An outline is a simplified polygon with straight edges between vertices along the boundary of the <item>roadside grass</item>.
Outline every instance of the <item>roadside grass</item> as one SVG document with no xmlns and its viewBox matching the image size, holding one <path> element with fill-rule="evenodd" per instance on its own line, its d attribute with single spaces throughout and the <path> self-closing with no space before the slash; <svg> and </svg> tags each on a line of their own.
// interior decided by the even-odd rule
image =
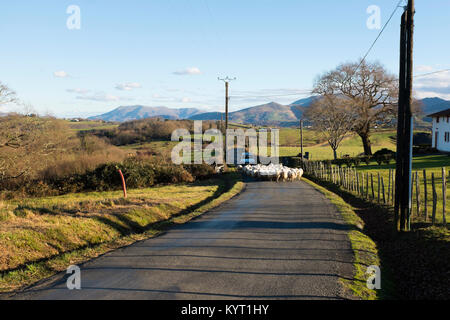
<svg viewBox="0 0 450 320">
<path fill-rule="evenodd" d="M 447 226 L 433 226 L 423 223 L 413 223 L 411 232 L 399 233 L 395 232 L 393 218 L 393 207 L 374 203 L 361 198 L 355 194 L 342 189 L 331 183 L 321 181 L 311 178 L 316 183 L 337 195 L 353 208 L 353 211 L 364 221 L 364 234 L 374 241 L 377 247 L 381 270 L 382 289 L 378 292 L 377 299 L 403 299 L 414 300 L 419 299 L 448 300 L 450 296 L 450 279 L 448 275 L 450 256 L 450 231 Z"/>
<path fill-rule="evenodd" d="M 346 279 L 340 279 L 345 291 L 358 299 L 369 300 L 375 300 L 381 298 L 376 290 L 368 289 L 366 283 L 368 275 L 366 273 L 367 268 L 372 265 L 380 266 L 380 259 L 378 255 L 378 250 L 376 245 L 371 238 L 364 234 L 364 222 L 355 212 L 353 207 L 347 203 L 338 195 L 317 184 L 311 180 L 305 178 L 304 181 L 311 185 L 326 196 L 337 208 L 341 214 L 344 220 L 349 226 L 348 236 L 351 243 L 354 255 L 354 276 L 352 280 Z"/>
<path fill-rule="evenodd" d="M 130 190 L 128 199 L 123 199 L 122 192 L 106 192 L 71 194 L 65 196 L 23 200 L 19 202 L 7 201 L 0 203 L 0 292 L 11 292 L 63 271 L 71 264 L 78 264 L 118 248 L 158 235 L 172 225 L 185 223 L 238 194 L 244 187 L 240 174 L 228 173 L 218 178 L 197 183 L 155 187 L 150 189 Z"/>
<path fill-rule="evenodd" d="M 413 157 L 413 164 L 412 169 L 414 177 L 416 172 L 418 172 L 419 180 L 420 211 L 418 213 L 416 202 L 416 186 L 414 181 L 413 186 L 412 217 L 412 223 L 430 222 L 431 218 L 433 205 L 432 188 L 432 173 L 434 173 L 437 197 L 436 216 L 436 223 L 443 223 L 443 204 L 442 181 L 442 167 L 446 167 L 446 176 L 447 186 L 450 182 L 450 178 L 449 174 L 450 168 L 450 157 L 447 155 L 427 155 L 425 156 L 417 156 Z M 389 169 L 395 170 L 395 162 L 388 165 L 379 165 L 373 161 L 368 165 L 362 164 L 356 168 L 358 172 L 363 174 L 366 181 L 366 174 L 373 175 L 374 191 L 375 197 L 374 201 L 378 201 L 378 173 L 383 179 L 386 196 L 386 202 L 388 197 L 387 195 L 389 187 Z M 425 201 L 425 187 L 423 181 L 423 169 L 426 169 L 427 181 L 427 216 L 426 219 L 424 213 Z M 372 197 L 372 192 L 371 183 L 369 183 L 369 196 Z M 447 221 L 450 221 L 450 212 L 446 211 Z M 380 198 L 382 203 L 382 185 L 380 185 Z M 392 196 L 390 196 L 388 201 L 392 204 Z"/>
</svg>

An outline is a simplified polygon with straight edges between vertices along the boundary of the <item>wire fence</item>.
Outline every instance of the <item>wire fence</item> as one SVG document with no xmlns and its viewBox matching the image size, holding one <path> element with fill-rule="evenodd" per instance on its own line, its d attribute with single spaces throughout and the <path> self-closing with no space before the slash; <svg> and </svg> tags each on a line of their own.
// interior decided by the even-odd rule
<svg viewBox="0 0 450 320">
<path fill-rule="evenodd" d="M 340 167 L 332 165 L 326 162 L 314 161 L 302 161 L 301 165 L 306 175 L 313 177 L 319 180 L 331 183 L 363 199 L 382 205 L 391 206 L 395 206 L 395 169 L 383 170 L 371 170 L 369 171 L 359 170 L 355 167 Z M 413 171 L 411 178 L 411 216 L 415 221 L 430 223 L 433 225 L 439 224 L 446 225 L 447 184 L 450 179 L 447 168 L 443 167 L 437 171 L 424 169 L 420 171 Z"/>
</svg>

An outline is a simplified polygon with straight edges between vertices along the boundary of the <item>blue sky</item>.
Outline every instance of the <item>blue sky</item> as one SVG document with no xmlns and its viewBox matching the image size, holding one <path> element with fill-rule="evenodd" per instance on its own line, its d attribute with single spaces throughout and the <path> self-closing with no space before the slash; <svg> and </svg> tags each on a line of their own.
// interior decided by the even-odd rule
<svg viewBox="0 0 450 320">
<path fill-rule="evenodd" d="M 354 61 L 363 56 L 380 30 L 367 29 L 366 22 L 370 15 L 366 11 L 370 5 L 377 5 L 381 10 L 381 24 L 386 23 L 398 0 L 347 0 L 343 1 L 255 0 L 113 0 L 39 0 L 19 0 L 0 3 L 0 37 L 1 41 L 0 80 L 16 91 L 23 102 L 33 106 L 37 112 L 69 117 L 97 115 L 122 105 L 166 106 L 175 108 L 195 107 L 211 111 L 223 110 L 224 88 L 216 77 L 229 76 L 238 78 L 231 85 L 231 109 L 235 110 L 272 101 L 289 103 L 308 95 L 305 90 L 311 89 L 316 76 L 344 62 Z M 415 74 L 450 68 L 450 0 L 416 1 Z M 399 9 L 367 60 L 379 60 L 391 72 L 398 73 L 399 22 L 402 9 Z M 438 96 L 450 100 L 450 72 L 426 77 L 416 81 L 416 93 L 417 97 Z M 70 5 L 77 5 L 81 11 L 81 30 L 68 30 L 66 23 L 70 15 L 66 11 Z"/>
</svg>

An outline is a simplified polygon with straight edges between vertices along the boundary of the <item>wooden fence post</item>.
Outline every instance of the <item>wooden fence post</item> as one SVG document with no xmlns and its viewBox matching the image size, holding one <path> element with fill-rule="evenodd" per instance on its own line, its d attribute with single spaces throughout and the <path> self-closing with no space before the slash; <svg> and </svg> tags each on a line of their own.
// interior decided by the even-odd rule
<svg viewBox="0 0 450 320">
<path fill-rule="evenodd" d="M 372 173 L 370 174 L 371 178 L 371 183 L 372 195 L 372 199 L 375 199 L 375 194 L 373 180 L 373 175 Z"/>
<path fill-rule="evenodd" d="M 446 178 L 446 171 L 444 166 L 442 169 L 442 181 L 443 199 L 443 224 L 445 227 L 446 223 L 446 187 L 447 183 Z"/>
<path fill-rule="evenodd" d="M 424 214 L 425 220 L 426 222 L 428 218 L 428 214 L 427 209 L 428 208 L 427 203 L 428 199 L 427 194 L 427 182 L 426 171 L 424 168 L 423 172 L 424 190 Z"/>
<path fill-rule="evenodd" d="M 359 180 L 359 174 L 360 173 L 356 172 L 356 190 L 358 195 L 362 194 L 361 193 Z"/>
<path fill-rule="evenodd" d="M 392 188 L 391 193 L 392 191 L 392 198 L 391 196 L 392 202 L 392 204 L 395 205 L 395 197 L 394 199 L 395 193 L 395 179 L 396 171 L 395 168 L 392 172 Z"/>
<path fill-rule="evenodd" d="M 434 226 L 435 222 L 436 215 L 437 197 L 434 173 L 432 173 L 432 183 L 433 201 L 432 218 L 432 223 Z"/>
<path fill-rule="evenodd" d="M 381 177 L 382 194 L 383 203 L 386 204 L 385 189 L 383 177 Z"/>
<path fill-rule="evenodd" d="M 415 180 L 416 186 L 416 199 L 417 215 L 419 218 L 420 214 L 420 188 L 419 175 L 417 170 L 416 172 L 416 176 Z"/>
<path fill-rule="evenodd" d="M 366 173 L 366 199 L 369 199 L 369 173 Z"/>
<path fill-rule="evenodd" d="M 378 180 L 377 197 L 378 195 L 377 200 L 377 202 L 380 203 L 380 195 L 381 183 L 380 178 L 380 174 L 378 171 L 377 176 Z"/>
<path fill-rule="evenodd" d="M 364 189 L 364 173 L 361 173 L 361 195 L 363 198 L 365 194 Z"/>
<path fill-rule="evenodd" d="M 387 202 L 390 203 L 390 196 L 391 180 L 391 169 L 389 169 L 388 187 L 387 194 Z"/>
</svg>

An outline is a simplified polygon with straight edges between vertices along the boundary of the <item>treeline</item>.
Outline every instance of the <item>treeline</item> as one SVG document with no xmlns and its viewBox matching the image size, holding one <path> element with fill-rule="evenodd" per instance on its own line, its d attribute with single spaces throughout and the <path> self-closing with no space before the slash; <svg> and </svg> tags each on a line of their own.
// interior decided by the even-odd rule
<svg viewBox="0 0 450 320">
<path fill-rule="evenodd" d="M 156 184 L 186 182 L 190 182 L 210 176 L 215 172 L 210 166 L 176 166 L 162 158 L 143 153 L 130 158 L 126 151 L 111 144 L 108 140 L 94 134 L 79 134 L 69 128 L 66 121 L 48 117 L 11 115 L 0 118 L 0 199 L 21 198 L 31 196 L 51 196 L 74 192 L 114 190 L 122 186 L 117 172 L 120 168 L 124 173 L 130 188 L 150 187 Z M 187 121 L 137 121 L 120 125 L 116 137 L 119 140 L 133 131 L 136 139 L 149 139 L 170 137 L 171 131 L 186 126 L 189 130 L 193 129 L 192 123 Z"/>
<path fill-rule="evenodd" d="M 85 132 L 80 132 L 80 135 L 93 135 L 105 139 L 110 143 L 116 146 L 121 146 L 139 143 L 143 143 L 155 140 L 170 140 L 173 131 L 177 129 L 186 129 L 193 133 L 194 129 L 194 122 L 190 120 L 171 120 L 155 118 L 148 119 L 144 119 L 126 122 L 121 124 L 116 128 L 97 130 L 93 130 Z M 213 121 L 203 121 L 203 131 L 210 129 L 217 129 L 221 125 Z"/>
</svg>

